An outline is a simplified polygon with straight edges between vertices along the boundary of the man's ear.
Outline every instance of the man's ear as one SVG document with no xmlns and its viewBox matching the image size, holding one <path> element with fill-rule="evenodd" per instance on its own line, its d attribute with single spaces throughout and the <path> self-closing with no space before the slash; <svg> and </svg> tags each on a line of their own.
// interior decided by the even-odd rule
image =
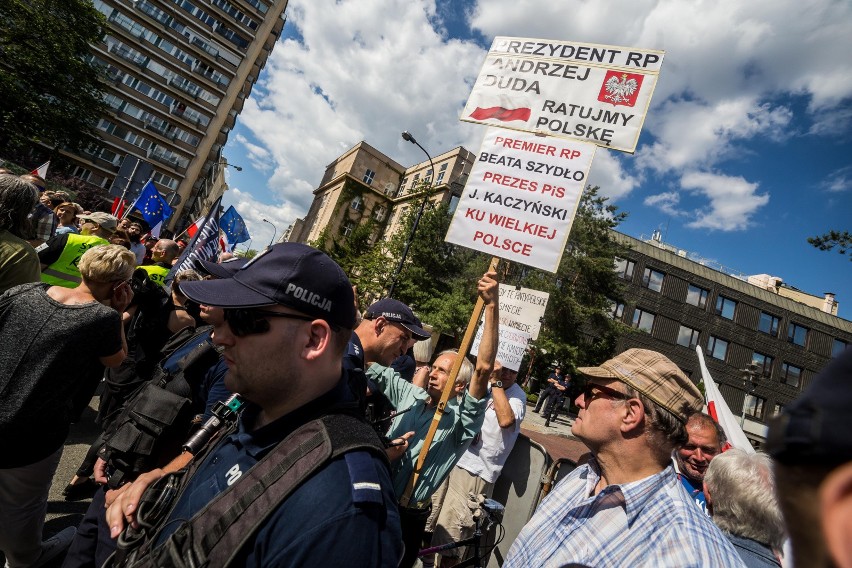
<svg viewBox="0 0 852 568">
<path fill-rule="evenodd" d="M 637 398 L 633 398 L 625 401 L 623 406 L 622 431 L 630 431 L 640 426 L 641 425 L 645 416 L 645 410 L 641 401 Z"/>
<path fill-rule="evenodd" d="M 301 336 L 304 340 L 302 351 L 303 355 L 306 360 L 313 360 L 317 359 L 327 352 L 330 346 L 332 335 L 329 324 L 323 320 L 317 320 L 312 323 L 306 336 Z"/>
<path fill-rule="evenodd" d="M 852 568 L 852 462 L 849 462 L 831 472 L 823 482 L 819 490 L 821 521 L 824 538 L 827 548 L 836 565 L 840 568 Z"/>
</svg>

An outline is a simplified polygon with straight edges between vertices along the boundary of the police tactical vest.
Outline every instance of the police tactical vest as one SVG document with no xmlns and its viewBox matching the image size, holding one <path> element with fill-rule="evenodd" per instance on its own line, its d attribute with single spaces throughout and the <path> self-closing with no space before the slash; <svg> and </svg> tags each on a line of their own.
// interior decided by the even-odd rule
<svg viewBox="0 0 852 568">
<path fill-rule="evenodd" d="M 195 458 L 189 468 L 165 476 L 149 487 L 139 503 L 138 512 L 142 532 L 127 527 L 117 540 L 118 550 L 103 566 L 126 566 L 134 568 L 153 568 L 165 566 L 184 568 L 208 566 L 223 567 L 232 565 L 243 547 L 248 544 L 262 524 L 291 493 L 325 464 L 342 454 L 348 459 L 357 450 L 367 450 L 382 457 L 388 467 L 387 457 L 376 433 L 360 419 L 346 413 L 325 415 L 298 428 L 235 482 L 176 530 L 161 547 L 151 548 L 171 509 L 178 501 L 189 479 L 217 440 L 208 444 L 208 450 Z M 153 526 L 144 517 L 146 512 L 158 506 L 167 494 L 172 498 L 169 508 L 160 512 Z M 358 505 L 386 507 L 382 500 L 364 499 Z M 353 486 L 361 485 L 353 473 L 357 468 L 350 467 Z M 223 436 L 235 431 L 233 426 Z"/>
<path fill-rule="evenodd" d="M 95 235 L 81 235 L 69 232 L 65 246 L 59 258 L 49 266 L 42 270 L 41 281 L 52 285 L 73 288 L 82 282 L 81 276 L 77 267 L 83 253 L 96 246 L 110 244 L 107 240 Z"/>
<path fill-rule="evenodd" d="M 155 283 L 164 288 L 165 288 L 165 281 L 166 277 L 170 271 L 170 269 L 157 265 L 146 265 L 138 267 L 148 273 L 149 278 Z"/>
</svg>

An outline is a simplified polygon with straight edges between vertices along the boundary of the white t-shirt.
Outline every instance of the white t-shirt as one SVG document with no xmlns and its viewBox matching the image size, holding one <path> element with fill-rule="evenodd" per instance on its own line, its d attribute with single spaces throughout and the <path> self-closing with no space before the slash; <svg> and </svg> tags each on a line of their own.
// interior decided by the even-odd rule
<svg viewBox="0 0 852 568">
<path fill-rule="evenodd" d="M 495 483 L 514 445 L 520 431 L 521 423 L 526 413 L 526 394 L 519 385 L 514 384 L 506 390 L 510 406 L 515 416 L 515 422 L 513 426 L 503 429 L 499 425 L 492 398 L 489 399 L 481 432 L 458 462 L 457 466 L 462 468 L 490 483 Z"/>
</svg>

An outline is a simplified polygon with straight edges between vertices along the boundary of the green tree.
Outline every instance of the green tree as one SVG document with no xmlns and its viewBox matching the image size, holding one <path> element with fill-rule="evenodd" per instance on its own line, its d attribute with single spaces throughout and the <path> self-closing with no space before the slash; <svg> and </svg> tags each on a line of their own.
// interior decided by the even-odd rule
<svg viewBox="0 0 852 568">
<path fill-rule="evenodd" d="M 820 250 L 829 251 L 838 246 L 838 251 L 841 255 L 845 255 L 852 247 L 852 235 L 847 231 L 840 231 L 830 230 L 829 232 L 819 236 L 813 237 L 809 237 L 807 241 Z M 852 260 L 852 254 L 849 259 Z"/>
<path fill-rule="evenodd" d="M 91 0 L 3 0 L 0 4 L 0 128 L 0 149 L 15 152 L 34 140 L 55 149 L 65 146 L 76 149 L 92 139 L 93 127 L 105 108 L 99 69 L 86 59 L 91 52 L 90 44 L 101 40 L 105 27 L 105 18 L 93 6 Z"/>
<path fill-rule="evenodd" d="M 258 253 L 258 251 L 254 249 L 245 249 L 241 250 L 235 250 L 234 253 L 235 256 L 240 258 L 251 259 L 255 257 Z"/>
</svg>

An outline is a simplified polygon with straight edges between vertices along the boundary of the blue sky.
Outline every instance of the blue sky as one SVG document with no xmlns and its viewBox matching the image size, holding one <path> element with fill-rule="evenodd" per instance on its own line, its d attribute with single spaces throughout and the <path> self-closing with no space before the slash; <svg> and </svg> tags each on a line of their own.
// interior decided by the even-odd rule
<svg viewBox="0 0 852 568">
<path fill-rule="evenodd" d="M 852 263 L 847 256 L 815 250 L 805 239 L 830 229 L 852 230 L 852 1 L 736 0 L 616 0 L 604 1 L 491 0 L 479 2 L 400 0 L 291 0 L 284 32 L 228 140 L 223 154 L 243 171 L 228 170 L 231 189 L 224 199 L 244 216 L 257 248 L 270 242 L 273 223 L 280 234 L 296 218 L 305 214 L 327 163 L 362 139 L 406 166 L 424 159 L 418 148 L 401 140 L 400 132 L 408 129 L 433 156 L 461 144 L 476 153 L 486 127 L 457 120 L 494 35 L 555 39 L 665 50 L 665 59 L 635 155 L 601 149 L 597 152 L 589 180 L 630 216 L 620 230 L 637 238 L 660 229 L 665 241 L 742 274 L 769 273 L 810 294 L 837 293 L 841 317 L 852 320 Z"/>
</svg>

